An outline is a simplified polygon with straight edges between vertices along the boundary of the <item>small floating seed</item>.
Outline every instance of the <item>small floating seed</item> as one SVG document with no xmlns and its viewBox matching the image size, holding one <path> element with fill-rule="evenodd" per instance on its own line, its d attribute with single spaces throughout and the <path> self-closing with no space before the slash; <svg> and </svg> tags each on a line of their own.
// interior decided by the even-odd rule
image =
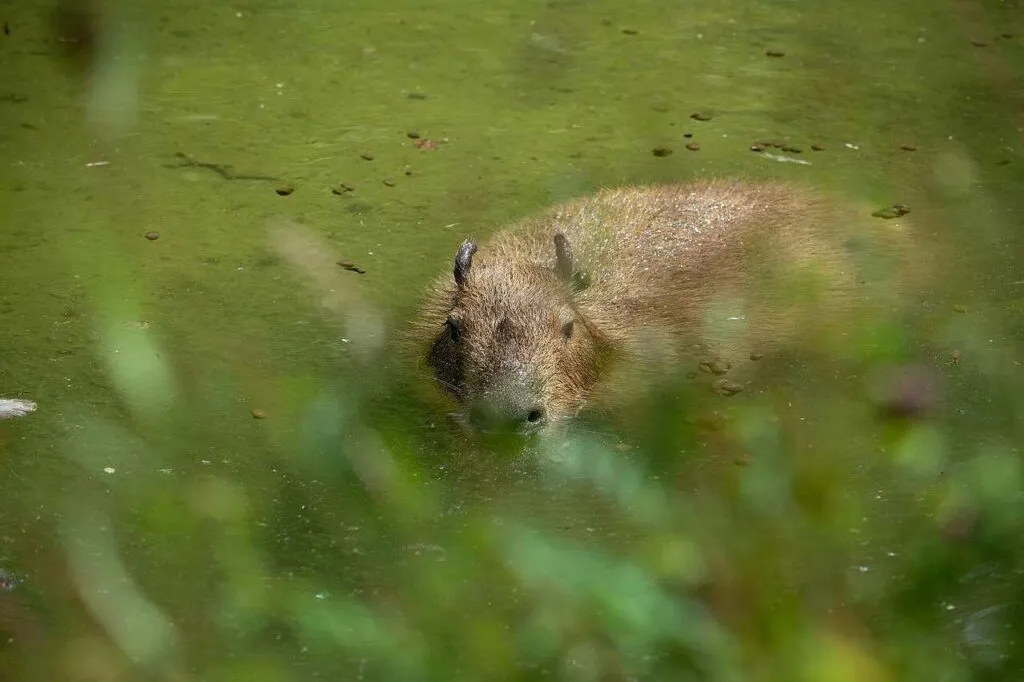
<svg viewBox="0 0 1024 682">
<path fill-rule="evenodd" d="M 811 145 L 811 149 L 814 151 L 821 151 L 825 150 L 825 146 L 821 144 L 816 143 Z"/>
<path fill-rule="evenodd" d="M 390 178 L 386 178 L 382 181 L 385 186 L 392 187 L 396 186 L 396 181 Z"/>
<path fill-rule="evenodd" d="M 685 145 L 686 149 L 690 150 L 691 151 L 699 151 L 700 149 L 700 144 L 696 142 L 690 142 Z"/>
<path fill-rule="evenodd" d="M 331 188 L 332 193 L 336 195 L 343 195 L 354 190 L 353 187 L 345 183 L 340 183 Z"/>
<path fill-rule="evenodd" d="M 964 305 L 960 304 L 954 304 L 952 307 L 953 311 L 958 313 L 962 313 L 962 314 L 967 312 L 967 309 Z"/>
<path fill-rule="evenodd" d="M 411 92 L 407 94 L 407 99 L 418 100 L 423 100 L 427 99 L 427 95 L 422 93 L 416 92 Z"/>
<path fill-rule="evenodd" d="M 769 57 L 776 58 L 780 58 L 785 56 L 785 52 L 774 50 L 768 50 L 765 54 Z"/>
<path fill-rule="evenodd" d="M 764 146 L 760 144 L 753 144 L 750 146 L 750 150 L 754 152 L 763 152 L 764 150 Z"/>
<path fill-rule="evenodd" d="M 901 150 L 909 152 L 913 152 L 917 150 L 916 146 L 910 145 L 901 145 L 900 148 Z"/>
<path fill-rule="evenodd" d="M 259 420 L 266 419 L 267 414 L 264 410 L 257 408 L 251 409 L 251 416 L 255 419 Z"/>
<path fill-rule="evenodd" d="M 764 356 L 764 354 L 759 352 L 752 352 L 749 356 L 750 360 L 754 361 L 758 361 L 762 359 Z"/>
<path fill-rule="evenodd" d="M 971 39 L 970 41 L 971 45 L 980 48 L 987 47 L 988 43 L 984 41 L 976 39 Z"/>
<path fill-rule="evenodd" d="M 665 157 L 672 154 L 672 150 L 667 147 L 656 147 L 652 149 L 652 154 L 657 157 Z"/>
<path fill-rule="evenodd" d="M 713 116 L 705 112 L 695 112 L 690 115 L 690 118 L 695 120 L 704 122 L 712 120 Z"/>
<path fill-rule="evenodd" d="M 798 154 L 802 153 L 802 149 L 796 147 L 787 145 L 782 147 L 782 151 Z"/>
<path fill-rule="evenodd" d="M 630 35 L 636 35 L 638 34 L 638 30 L 629 28 L 624 28 L 620 30 L 623 34 Z"/>
<path fill-rule="evenodd" d="M 416 131 L 408 131 L 406 134 L 407 137 L 411 139 L 419 139 L 420 137 L 420 133 Z"/>
<path fill-rule="evenodd" d="M 145 239 L 152 241 L 159 239 L 159 233 L 155 231 L 150 231 L 145 234 Z"/>
<path fill-rule="evenodd" d="M 683 135 L 684 138 L 692 138 L 693 136 L 693 134 L 689 132 L 685 133 Z"/>
<path fill-rule="evenodd" d="M 363 159 L 367 161 L 372 161 L 374 158 L 372 154 L 366 153 L 361 153 L 360 156 Z"/>
<path fill-rule="evenodd" d="M 279 185 L 275 190 L 276 193 L 281 196 L 287 196 L 291 194 L 295 191 L 295 187 L 290 184 L 286 184 L 282 185 Z"/>
</svg>

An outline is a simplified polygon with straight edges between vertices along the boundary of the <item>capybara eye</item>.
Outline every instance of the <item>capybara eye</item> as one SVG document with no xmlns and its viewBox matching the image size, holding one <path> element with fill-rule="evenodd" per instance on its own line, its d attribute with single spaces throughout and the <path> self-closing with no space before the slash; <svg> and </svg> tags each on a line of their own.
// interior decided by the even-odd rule
<svg viewBox="0 0 1024 682">
<path fill-rule="evenodd" d="M 453 342 L 457 342 L 460 340 L 461 332 L 460 320 L 450 317 L 445 320 L 445 326 Z"/>
<path fill-rule="evenodd" d="M 574 320 L 569 321 L 564 323 L 562 327 L 562 333 L 564 338 L 567 339 L 571 338 L 574 328 Z"/>
</svg>

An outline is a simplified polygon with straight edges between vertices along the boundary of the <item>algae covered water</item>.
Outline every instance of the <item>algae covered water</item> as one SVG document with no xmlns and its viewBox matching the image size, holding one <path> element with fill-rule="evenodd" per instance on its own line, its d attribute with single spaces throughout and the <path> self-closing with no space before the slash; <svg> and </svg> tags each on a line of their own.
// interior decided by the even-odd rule
<svg viewBox="0 0 1024 682">
<path fill-rule="evenodd" d="M 65 3 L 0 3 L 0 209 L 0 397 L 35 401 L 36 411 L 0 422 L 0 679 L 389 679 L 1012 679 L 1022 669 L 1021 543 L 1022 236 L 1024 22 L 1016 2 L 424 2 Z M 767 364 L 759 382 L 728 398 L 681 377 L 681 389 L 637 403 L 611 423 L 585 423 L 571 440 L 522 452 L 500 444 L 483 448 L 458 432 L 398 358 L 394 340 L 432 278 L 448 269 L 459 243 L 554 203 L 610 185 L 709 178 L 787 179 L 858 200 L 880 220 L 910 220 L 941 271 L 896 317 L 864 323 L 846 338 Z"/>
</svg>

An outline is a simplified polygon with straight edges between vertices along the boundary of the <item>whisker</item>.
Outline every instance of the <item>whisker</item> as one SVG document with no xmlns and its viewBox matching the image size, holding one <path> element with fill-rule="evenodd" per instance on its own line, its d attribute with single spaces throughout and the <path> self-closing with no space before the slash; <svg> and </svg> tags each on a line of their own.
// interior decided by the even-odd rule
<svg viewBox="0 0 1024 682">
<path fill-rule="evenodd" d="M 442 386 L 458 396 L 462 396 L 462 389 L 455 384 L 439 378 L 435 376 L 432 376 L 431 379 Z"/>
</svg>

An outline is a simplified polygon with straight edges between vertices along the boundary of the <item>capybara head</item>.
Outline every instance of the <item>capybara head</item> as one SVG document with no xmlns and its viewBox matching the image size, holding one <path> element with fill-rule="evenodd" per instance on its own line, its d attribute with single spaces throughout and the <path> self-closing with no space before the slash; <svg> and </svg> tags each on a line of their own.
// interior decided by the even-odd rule
<svg viewBox="0 0 1024 682">
<path fill-rule="evenodd" d="M 443 288 L 436 317 L 439 323 L 427 360 L 437 381 L 461 406 L 458 416 L 481 430 L 504 430 L 529 433 L 566 420 L 578 412 L 596 380 L 601 348 L 600 337 L 575 306 L 572 256 L 568 241 L 561 233 L 554 238 L 555 264 L 553 268 L 513 257 L 502 258 L 501 249 L 474 265 L 475 243 L 465 240 L 456 255 L 452 280 Z"/>
</svg>

